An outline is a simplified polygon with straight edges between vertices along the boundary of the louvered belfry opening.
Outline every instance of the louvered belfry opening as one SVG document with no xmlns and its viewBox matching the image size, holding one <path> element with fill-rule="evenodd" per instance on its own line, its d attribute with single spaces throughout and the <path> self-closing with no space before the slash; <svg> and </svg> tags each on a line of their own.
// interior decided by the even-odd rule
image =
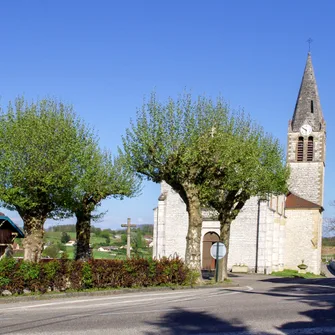
<svg viewBox="0 0 335 335">
<path fill-rule="evenodd" d="M 297 161 L 303 161 L 304 142 L 304 138 L 303 137 L 299 137 L 297 147 Z"/>
<path fill-rule="evenodd" d="M 308 139 L 307 154 L 307 161 L 313 161 L 313 150 L 314 152 L 313 138 L 311 135 Z"/>
</svg>

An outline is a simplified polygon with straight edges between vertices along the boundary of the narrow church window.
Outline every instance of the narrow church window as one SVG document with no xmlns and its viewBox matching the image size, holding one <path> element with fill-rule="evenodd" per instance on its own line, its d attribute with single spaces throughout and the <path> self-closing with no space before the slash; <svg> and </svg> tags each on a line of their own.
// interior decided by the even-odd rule
<svg viewBox="0 0 335 335">
<path fill-rule="evenodd" d="M 313 137 L 309 137 L 308 139 L 307 154 L 307 161 L 313 161 L 313 146 L 314 148 L 313 141 Z"/>
<path fill-rule="evenodd" d="M 311 113 L 314 113 L 314 107 L 313 100 L 311 100 Z"/>
<path fill-rule="evenodd" d="M 304 143 L 304 139 L 303 137 L 299 137 L 297 147 L 297 161 L 303 161 L 303 155 Z"/>
</svg>

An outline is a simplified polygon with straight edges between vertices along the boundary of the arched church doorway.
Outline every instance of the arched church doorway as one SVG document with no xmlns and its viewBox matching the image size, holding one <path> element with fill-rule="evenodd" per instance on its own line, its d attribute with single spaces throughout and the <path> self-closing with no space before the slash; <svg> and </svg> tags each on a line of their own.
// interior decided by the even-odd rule
<svg viewBox="0 0 335 335">
<path fill-rule="evenodd" d="M 219 235 L 214 232 L 209 232 L 204 235 L 203 240 L 202 261 L 202 269 L 207 270 L 214 270 L 215 268 L 215 259 L 211 257 L 210 253 L 210 249 L 211 247 L 214 243 L 219 241 Z"/>
</svg>

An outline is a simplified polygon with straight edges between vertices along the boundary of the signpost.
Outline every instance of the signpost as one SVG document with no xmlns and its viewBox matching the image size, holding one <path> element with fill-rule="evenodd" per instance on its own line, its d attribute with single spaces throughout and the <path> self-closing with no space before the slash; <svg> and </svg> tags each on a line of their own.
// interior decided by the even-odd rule
<svg viewBox="0 0 335 335">
<path fill-rule="evenodd" d="M 127 229 L 127 258 L 130 258 L 130 248 L 131 244 L 130 246 L 131 238 L 131 227 L 136 227 L 136 225 L 135 224 L 131 224 L 131 220 L 129 217 L 127 220 L 127 224 L 121 224 L 121 227 L 126 227 Z"/>
<path fill-rule="evenodd" d="M 216 259 L 216 266 L 215 279 L 216 283 L 218 280 L 219 260 L 223 258 L 226 254 L 226 249 L 225 245 L 221 242 L 217 242 L 213 244 L 210 250 L 210 253 L 213 258 Z"/>
</svg>

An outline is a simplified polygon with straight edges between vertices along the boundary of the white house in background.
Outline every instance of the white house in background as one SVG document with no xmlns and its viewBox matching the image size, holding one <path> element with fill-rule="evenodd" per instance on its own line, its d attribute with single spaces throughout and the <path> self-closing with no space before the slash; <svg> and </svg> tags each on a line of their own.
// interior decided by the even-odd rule
<svg viewBox="0 0 335 335">
<path fill-rule="evenodd" d="M 118 247 L 116 246 L 102 246 L 98 248 L 98 251 L 107 252 L 109 252 L 113 250 L 118 250 Z"/>
<path fill-rule="evenodd" d="M 229 269 L 236 264 L 246 264 L 251 272 L 268 273 L 286 268 L 298 270 L 297 266 L 303 262 L 308 266 L 307 270 L 316 274 L 320 274 L 321 258 L 322 225 L 326 140 L 326 126 L 323 116 L 310 54 L 309 52 L 292 119 L 289 123 L 288 130 L 287 163 L 290 167 L 291 171 L 289 186 L 290 193 L 286 195 L 271 196 L 265 201 L 255 197 L 249 199 L 231 226 L 230 247 L 228 262 Z M 162 182 L 158 205 L 154 212 L 153 256 L 158 258 L 177 254 L 181 257 L 185 257 L 186 245 L 186 237 L 188 226 L 188 215 L 185 204 L 178 194 L 166 183 Z M 207 269 L 215 269 L 214 259 L 210 255 L 210 249 L 212 244 L 219 240 L 219 222 L 214 219 L 204 217 L 202 227 L 201 246 L 202 268 Z"/>
<path fill-rule="evenodd" d="M 99 246 L 98 251 L 106 252 L 110 252 L 110 248 L 108 247 L 100 247 Z"/>
<path fill-rule="evenodd" d="M 75 240 L 71 240 L 69 241 L 64 245 L 67 246 L 73 246 L 77 243 L 76 242 Z"/>
</svg>

